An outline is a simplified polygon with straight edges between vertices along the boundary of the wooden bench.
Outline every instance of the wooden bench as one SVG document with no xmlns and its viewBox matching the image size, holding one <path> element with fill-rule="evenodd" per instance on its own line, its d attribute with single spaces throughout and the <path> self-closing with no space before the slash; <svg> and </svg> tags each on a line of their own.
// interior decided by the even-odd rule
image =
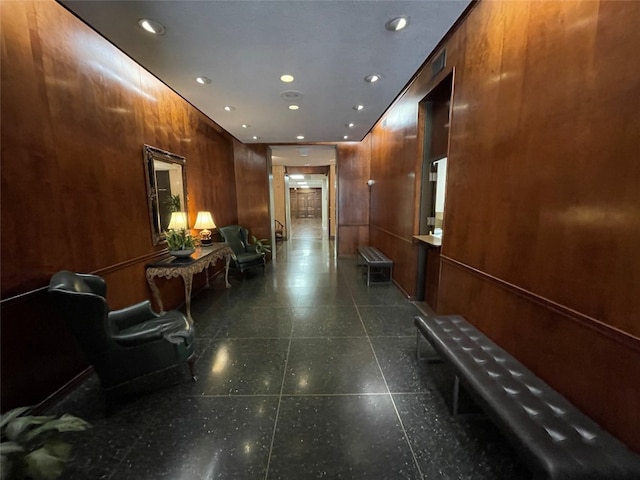
<svg viewBox="0 0 640 480">
<path fill-rule="evenodd" d="M 414 322 L 417 328 L 417 353 L 420 360 L 420 337 L 426 338 L 440 356 L 454 367 L 456 374 L 453 411 L 457 411 L 458 391 L 460 382 L 488 417 L 499 427 L 526 464 L 531 468 L 535 479 L 572 480 L 640 480 L 640 457 L 608 433 L 476 328 L 460 316 L 416 316 Z"/>
<path fill-rule="evenodd" d="M 368 246 L 357 246 L 358 256 L 357 264 L 361 266 L 360 259 L 361 257 L 365 263 L 361 265 L 367 265 L 367 286 L 371 283 L 390 283 L 392 278 L 393 261 L 387 257 L 374 247 Z M 384 275 L 384 280 L 377 282 L 371 282 L 371 269 L 373 268 L 384 274 L 385 269 L 388 275 Z"/>
</svg>

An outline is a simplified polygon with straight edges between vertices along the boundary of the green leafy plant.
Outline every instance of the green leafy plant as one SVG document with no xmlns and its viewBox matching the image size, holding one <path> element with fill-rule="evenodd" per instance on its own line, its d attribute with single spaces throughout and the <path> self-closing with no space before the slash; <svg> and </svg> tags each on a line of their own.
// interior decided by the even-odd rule
<svg viewBox="0 0 640 480">
<path fill-rule="evenodd" d="M 52 416 L 37 416 L 29 415 L 32 407 L 21 407 L 12 410 L 0 416 L 1 435 L 0 452 L 0 480 L 22 479 L 43 480 L 56 479 L 61 475 L 70 455 L 71 445 L 62 441 L 59 437 L 59 432 L 83 431 L 91 426 L 85 421 L 75 416 L 65 414 L 60 417 Z"/>
<path fill-rule="evenodd" d="M 166 233 L 166 238 L 168 246 L 169 251 L 189 250 L 195 248 L 197 244 L 197 242 L 187 230 L 181 229 L 179 230 L 168 230 Z"/>
<path fill-rule="evenodd" d="M 259 253 L 271 253 L 271 245 L 268 239 L 258 239 L 253 235 L 251 235 L 252 240 L 253 242 L 256 246 L 256 251 Z"/>
<path fill-rule="evenodd" d="M 169 212 L 176 212 L 181 211 L 181 198 L 179 194 L 170 194 L 168 199 L 166 200 L 165 204 L 168 206 Z"/>
</svg>

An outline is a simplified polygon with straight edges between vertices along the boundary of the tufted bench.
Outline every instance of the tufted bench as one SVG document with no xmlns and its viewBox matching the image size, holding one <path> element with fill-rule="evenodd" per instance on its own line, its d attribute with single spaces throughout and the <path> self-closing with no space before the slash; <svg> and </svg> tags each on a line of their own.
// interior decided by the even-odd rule
<svg viewBox="0 0 640 480">
<path fill-rule="evenodd" d="M 371 281 L 371 269 L 374 268 L 380 271 L 387 269 L 388 274 L 382 282 L 374 282 L 377 283 L 390 283 L 392 278 L 393 261 L 387 257 L 377 249 L 375 247 L 367 246 L 357 246 L 358 256 L 358 266 L 360 263 L 360 258 L 363 259 L 367 268 L 367 285 L 370 285 Z"/>
<path fill-rule="evenodd" d="M 457 392 L 459 383 L 463 384 L 490 419 L 499 427 L 534 474 L 534 479 L 573 480 L 640 480 L 640 457 L 608 433 L 481 332 L 460 316 L 416 316 L 414 322 L 418 330 L 417 342 L 423 335 L 443 359 L 452 364 L 456 372 L 453 411 L 457 412 Z"/>
</svg>

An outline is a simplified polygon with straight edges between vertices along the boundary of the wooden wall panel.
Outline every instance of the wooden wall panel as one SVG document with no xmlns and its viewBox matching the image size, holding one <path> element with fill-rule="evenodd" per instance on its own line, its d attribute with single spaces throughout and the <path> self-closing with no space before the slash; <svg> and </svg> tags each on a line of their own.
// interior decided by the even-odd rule
<svg viewBox="0 0 640 480">
<path fill-rule="evenodd" d="M 368 135 L 362 142 L 341 144 L 336 147 L 336 173 L 338 186 L 337 190 L 338 254 L 347 255 L 355 255 L 358 244 L 367 244 L 369 240 L 369 234 L 363 232 L 369 228 L 369 212 L 370 190 L 366 182 L 370 179 L 370 140 Z"/>
<path fill-rule="evenodd" d="M 234 139 L 235 173 L 235 178 L 237 190 L 238 222 L 249 230 L 249 232 L 259 238 L 271 238 L 271 224 L 269 208 L 269 190 L 267 156 L 267 147 L 263 145 L 245 145 Z"/>
<path fill-rule="evenodd" d="M 278 166 L 274 165 L 272 168 L 274 204 L 275 212 L 274 218 L 284 225 L 283 232 L 283 237 L 288 237 L 288 229 L 286 219 L 286 198 L 285 175 L 285 166 Z"/>
<path fill-rule="evenodd" d="M 517 292 L 509 285 L 472 270 L 467 267 L 445 259 L 442 263 L 442 271 L 438 309 L 440 313 L 456 313 L 471 319 L 484 332 L 509 351 L 516 352 L 518 358 L 533 371 L 566 396 L 573 403 L 612 433 L 625 441 L 633 448 L 638 449 L 640 437 L 636 426 L 640 424 L 640 396 L 638 392 L 638 379 L 640 375 L 640 346 L 616 332 L 605 332 L 566 310 L 555 308 L 524 292 Z"/>
<path fill-rule="evenodd" d="M 418 103 L 447 75 L 454 71 L 454 94 L 451 119 L 443 259 L 438 311 L 465 315 L 631 447 L 640 451 L 640 420 L 637 415 L 640 395 L 633 378 L 637 377 L 640 324 L 634 296 L 640 291 L 640 206 L 637 193 L 640 171 L 637 155 L 640 132 L 640 59 L 633 50 L 640 41 L 640 2 L 577 1 L 573 2 L 499 2 L 479 1 L 437 49 L 447 48 L 447 67 L 432 79 L 430 60 L 372 130 L 371 177 L 384 176 L 371 200 L 371 243 L 392 251 L 398 283 L 411 292 L 411 276 L 400 271 L 414 253 L 399 247 L 408 234 L 409 218 L 416 219 L 417 189 L 403 186 L 404 176 L 419 175 L 422 132 L 416 132 Z M 452 264 L 462 265 L 455 273 Z"/>
<path fill-rule="evenodd" d="M 1 24 L 2 46 L 1 92 L 2 216 L 1 246 L 2 324 L 2 408 L 38 403 L 80 372 L 86 365 L 60 323 L 52 319 L 43 290 L 52 274 L 60 269 L 102 273 L 107 280 L 110 306 L 115 309 L 151 297 L 144 275 L 144 265 L 166 249 L 162 246 L 153 246 L 148 214 L 142 150 L 145 143 L 186 157 L 190 220 L 193 225 L 197 210 L 211 210 L 218 221 L 237 222 L 237 211 L 232 137 L 54 1 L 33 2 L 3 2 Z M 185 301 L 180 279 L 165 282 L 162 288 L 166 308 L 174 307 Z M 51 374 L 46 381 L 30 383 L 29 378 L 40 378 L 45 371 Z M 196 289 L 204 280 L 197 278 Z"/>
</svg>

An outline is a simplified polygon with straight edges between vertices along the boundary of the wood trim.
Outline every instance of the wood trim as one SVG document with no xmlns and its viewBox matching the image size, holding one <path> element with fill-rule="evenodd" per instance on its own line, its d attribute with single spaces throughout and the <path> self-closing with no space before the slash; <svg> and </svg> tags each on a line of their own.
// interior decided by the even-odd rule
<svg viewBox="0 0 640 480">
<path fill-rule="evenodd" d="M 640 351 L 640 338 L 634 336 L 582 313 L 574 310 L 541 296 L 479 270 L 464 263 L 441 254 L 441 261 L 450 264 L 467 271 L 478 277 L 489 281 L 508 291 L 555 312 L 571 320 L 594 330 L 624 345 L 637 351 Z"/>
<path fill-rule="evenodd" d="M 93 366 L 89 366 L 57 390 L 40 402 L 34 407 L 34 412 L 37 414 L 41 414 L 47 411 L 51 407 L 67 396 L 80 385 L 86 381 L 94 372 Z"/>
<path fill-rule="evenodd" d="M 89 273 L 102 276 L 118 271 L 137 264 L 145 262 L 168 255 L 168 249 L 157 251 L 108 266 Z M 32 290 L 4 299 L 0 300 L 0 306 L 5 307 L 28 300 L 34 296 L 47 290 L 48 289 L 48 285 Z"/>
<path fill-rule="evenodd" d="M 406 243 L 414 245 L 413 239 L 413 235 L 410 240 L 406 238 L 387 230 L 375 225 L 371 225 L 370 228 L 373 228 L 379 231 L 398 239 Z"/>
</svg>

